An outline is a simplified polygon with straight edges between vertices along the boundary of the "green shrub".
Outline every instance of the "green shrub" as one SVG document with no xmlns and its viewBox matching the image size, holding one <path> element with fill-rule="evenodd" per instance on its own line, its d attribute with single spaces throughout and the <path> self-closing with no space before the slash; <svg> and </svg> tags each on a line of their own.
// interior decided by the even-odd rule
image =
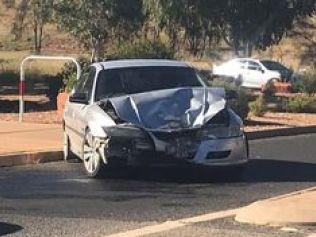
<svg viewBox="0 0 316 237">
<path fill-rule="evenodd" d="M 274 96 L 276 92 L 276 88 L 274 84 L 274 81 L 270 81 L 264 86 L 263 91 L 263 96 L 267 99 L 268 99 Z"/>
<path fill-rule="evenodd" d="M 310 95 L 316 93 L 316 68 L 314 65 L 311 69 L 306 72 L 295 82 L 294 86 L 295 90 L 302 93 L 306 93 Z"/>
<path fill-rule="evenodd" d="M 313 97 L 312 97 L 305 95 L 297 95 L 296 97 L 290 98 L 286 104 L 286 110 L 287 112 L 300 113 L 306 113 L 315 112 L 314 103 L 315 105 L 316 99 Z"/>
<path fill-rule="evenodd" d="M 77 68 L 75 64 L 71 62 L 70 62 L 66 64 L 65 65 L 60 73 L 57 75 L 62 81 L 61 91 L 70 92 L 72 89 L 76 80 L 77 70 Z M 84 58 L 81 58 L 77 59 L 80 65 L 82 70 L 90 65 L 91 63 L 88 59 Z"/>
<path fill-rule="evenodd" d="M 227 91 L 236 91 L 238 94 L 238 98 L 227 101 L 229 107 L 232 108 L 237 115 L 244 120 L 247 118 L 249 111 L 249 103 L 250 97 L 246 91 L 237 86 L 235 82 L 232 80 L 221 78 L 213 78 L 213 80 L 209 81 L 210 86 L 215 87 L 219 87 L 223 88 Z"/>
<path fill-rule="evenodd" d="M 237 99 L 238 100 L 233 100 L 228 102 L 231 108 L 244 120 L 246 119 L 249 113 L 249 99 L 250 99 L 248 94 L 243 90 L 239 90 L 239 95 Z"/>
<path fill-rule="evenodd" d="M 11 71 L 3 71 L 5 72 L 0 72 L 0 78 L 1 82 L 5 82 L 4 81 L 6 82 L 17 81 L 21 78 L 20 77 L 19 73 Z"/>
<path fill-rule="evenodd" d="M 65 75 L 62 79 L 63 85 L 63 91 L 69 93 L 71 92 L 77 79 L 77 73 L 73 73 L 69 75 Z"/>
<path fill-rule="evenodd" d="M 46 91 L 46 95 L 49 99 L 51 101 L 56 101 L 57 97 L 58 94 L 63 85 L 61 78 L 56 76 L 45 76 L 45 81 L 48 86 L 48 90 Z"/>
<path fill-rule="evenodd" d="M 258 117 L 262 117 L 265 114 L 266 110 L 266 105 L 265 100 L 263 96 L 259 96 L 255 101 L 249 103 L 249 106 L 251 114 Z"/>
<path fill-rule="evenodd" d="M 221 87 L 225 89 L 226 90 L 233 90 L 238 91 L 239 89 L 239 88 L 235 83 L 233 80 L 229 80 L 221 78 L 214 78 L 209 84 L 211 85 L 209 86 L 216 87 Z"/>
<path fill-rule="evenodd" d="M 107 59 L 174 59 L 175 57 L 175 52 L 169 47 L 163 43 L 159 41 L 156 41 L 152 42 L 148 40 L 143 40 L 133 43 L 126 43 L 119 45 L 113 54 L 107 55 Z"/>
</svg>

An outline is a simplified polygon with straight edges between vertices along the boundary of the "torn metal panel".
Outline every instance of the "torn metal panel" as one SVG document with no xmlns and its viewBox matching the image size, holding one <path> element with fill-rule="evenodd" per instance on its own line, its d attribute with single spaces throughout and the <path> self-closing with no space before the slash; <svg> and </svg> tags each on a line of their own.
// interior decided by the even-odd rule
<svg viewBox="0 0 316 237">
<path fill-rule="evenodd" d="M 122 120 L 148 130 L 172 130 L 198 128 L 202 126 L 218 113 L 226 107 L 225 90 L 221 88 L 202 88 L 182 88 L 162 90 L 138 94 L 129 95 L 108 99 L 113 106 L 117 114 Z"/>
</svg>

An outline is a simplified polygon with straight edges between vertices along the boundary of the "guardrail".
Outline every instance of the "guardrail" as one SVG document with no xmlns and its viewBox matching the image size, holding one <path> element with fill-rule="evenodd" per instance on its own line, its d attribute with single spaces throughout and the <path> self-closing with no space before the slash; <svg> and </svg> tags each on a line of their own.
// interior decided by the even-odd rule
<svg viewBox="0 0 316 237">
<path fill-rule="evenodd" d="M 75 58 L 66 56 L 46 56 L 32 55 L 23 59 L 20 66 L 20 74 L 19 93 L 19 122 L 23 122 L 23 115 L 25 108 L 24 102 L 25 84 L 25 73 L 24 66 L 28 60 L 55 60 L 57 61 L 60 60 L 67 61 L 71 61 L 76 64 L 77 70 L 77 81 L 80 77 L 81 73 L 81 67 L 79 63 Z"/>
</svg>

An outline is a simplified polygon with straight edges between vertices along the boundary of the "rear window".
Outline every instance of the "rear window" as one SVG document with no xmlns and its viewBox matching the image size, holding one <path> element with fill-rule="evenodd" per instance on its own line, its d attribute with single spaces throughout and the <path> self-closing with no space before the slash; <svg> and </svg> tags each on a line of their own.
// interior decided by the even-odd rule
<svg viewBox="0 0 316 237">
<path fill-rule="evenodd" d="M 269 70 L 277 70 L 275 71 L 282 70 L 287 70 L 287 68 L 281 64 L 277 62 L 273 61 L 261 61 L 262 64 Z"/>
</svg>

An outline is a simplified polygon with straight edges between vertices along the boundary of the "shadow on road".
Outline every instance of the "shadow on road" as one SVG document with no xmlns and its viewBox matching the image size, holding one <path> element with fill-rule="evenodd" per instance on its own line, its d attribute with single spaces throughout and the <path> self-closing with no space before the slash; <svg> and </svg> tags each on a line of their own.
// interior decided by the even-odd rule
<svg viewBox="0 0 316 237">
<path fill-rule="evenodd" d="M 178 166 L 152 167 L 111 169 L 104 177 L 105 178 L 125 179 L 141 181 L 164 182 L 189 183 L 228 183 L 241 182 L 246 183 L 269 182 L 316 182 L 316 164 L 296 162 L 269 160 L 251 160 L 244 170 L 240 170 L 227 167 L 215 168 L 184 166 Z"/>
<path fill-rule="evenodd" d="M 10 234 L 15 233 L 22 230 L 23 228 L 21 226 L 17 225 L 11 224 L 0 222 L 0 236 L 2 236 Z"/>
<path fill-rule="evenodd" d="M 56 103 L 49 101 L 26 101 L 25 104 L 25 110 L 28 112 L 42 112 L 57 110 Z M 0 100 L 0 113 L 17 113 L 19 110 L 19 103 L 18 98 L 15 100 Z"/>
</svg>

